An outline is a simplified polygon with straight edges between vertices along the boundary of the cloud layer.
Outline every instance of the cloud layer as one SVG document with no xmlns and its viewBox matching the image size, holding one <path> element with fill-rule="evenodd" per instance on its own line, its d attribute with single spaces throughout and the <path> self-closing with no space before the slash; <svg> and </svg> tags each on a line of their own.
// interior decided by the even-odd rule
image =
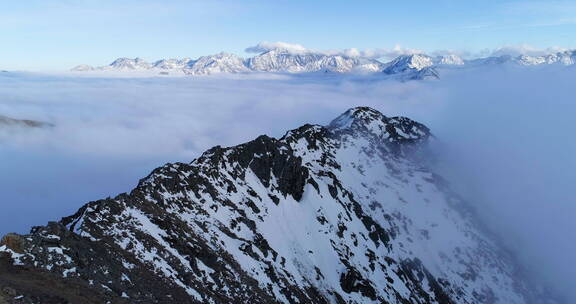
<svg viewBox="0 0 576 304">
<path fill-rule="evenodd" d="M 400 83 L 363 78 L 332 77 L 312 78 L 298 75 L 256 79 L 206 77 L 202 78 L 74 78 L 53 76 L 4 74 L 0 76 L 0 115 L 45 121 L 55 124 L 55 128 L 34 130 L 0 130 L 0 160 L 0 175 L 1 199 L 0 234 L 11 231 L 24 232 L 30 227 L 72 213 L 85 202 L 129 190 L 152 169 L 168 161 L 189 161 L 213 145 L 234 145 L 264 134 L 280 137 L 286 131 L 306 123 L 325 124 L 351 106 L 369 105 L 388 115 L 405 115 L 429 125 L 443 143 L 439 151 L 440 169 L 470 201 L 493 230 L 520 256 L 526 266 L 574 300 L 571 276 L 576 270 L 572 254 L 576 251 L 574 239 L 576 209 L 571 182 L 576 181 L 576 149 L 571 121 L 576 113 L 571 80 L 576 72 L 575 68 L 552 67 L 541 69 L 498 68 L 470 69 L 445 74 L 441 81 Z"/>
</svg>

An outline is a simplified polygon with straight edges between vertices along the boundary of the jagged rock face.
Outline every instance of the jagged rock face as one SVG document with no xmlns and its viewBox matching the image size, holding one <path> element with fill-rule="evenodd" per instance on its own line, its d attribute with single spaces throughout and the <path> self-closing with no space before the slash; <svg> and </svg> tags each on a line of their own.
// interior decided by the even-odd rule
<svg viewBox="0 0 576 304">
<path fill-rule="evenodd" d="M 133 58 L 135 59 L 127 58 L 119 58 L 110 64 L 109 69 L 122 70 L 144 70 L 148 69 L 152 67 L 151 64 L 140 58 Z"/>
<path fill-rule="evenodd" d="M 307 125 L 291 131 L 280 139 L 262 136 L 250 142 L 230 148 L 214 147 L 192 162 L 168 164 L 155 170 L 130 193 L 86 204 L 76 214 L 42 227 L 35 227 L 30 234 L 17 238 L 19 250 L 9 243 L 0 243 L 0 250 L 10 255 L 14 264 L 85 282 L 104 297 L 136 303 L 479 303 L 539 303 L 530 287 L 516 272 L 513 260 L 480 228 L 461 200 L 449 190 L 439 177 L 424 167 L 415 156 L 426 152 L 426 145 L 432 137 L 428 127 L 404 117 L 386 117 L 373 109 L 361 107 L 348 110 L 327 126 Z"/>
</svg>

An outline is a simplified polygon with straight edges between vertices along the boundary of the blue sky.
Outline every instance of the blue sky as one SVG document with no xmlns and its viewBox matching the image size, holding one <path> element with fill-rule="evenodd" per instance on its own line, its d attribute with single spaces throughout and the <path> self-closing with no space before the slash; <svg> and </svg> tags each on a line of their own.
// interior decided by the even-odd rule
<svg viewBox="0 0 576 304">
<path fill-rule="evenodd" d="M 118 57 L 140 57 L 149 60 L 171 57 L 194 57 L 224 51 L 245 55 L 244 49 L 263 41 L 282 41 L 300 44 L 313 49 L 337 49 L 352 48 L 365 49 L 403 47 L 427 51 L 450 50 L 477 54 L 505 46 L 515 49 L 559 47 L 576 47 L 576 1 L 365 1 L 209 0 L 190 1 L 180 0 L 29 0 L 25 1 L 3 1 L 0 5 L 0 69 L 17 69 L 40 70 L 63 69 L 82 63 L 104 65 Z"/>
</svg>

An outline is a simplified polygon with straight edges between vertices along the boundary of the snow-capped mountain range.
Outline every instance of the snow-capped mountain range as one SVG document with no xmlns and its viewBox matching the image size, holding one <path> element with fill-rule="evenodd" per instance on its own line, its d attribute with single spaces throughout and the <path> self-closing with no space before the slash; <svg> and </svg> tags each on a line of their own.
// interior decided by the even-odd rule
<svg viewBox="0 0 576 304">
<path fill-rule="evenodd" d="M 438 69 L 461 67 L 469 67 L 498 64 L 513 64 L 523 66 L 531 66 L 552 64 L 573 65 L 576 61 L 576 51 L 566 51 L 548 55 L 538 56 L 531 56 L 523 55 L 515 57 L 510 56 L 490 57 L 469 60 L 465 60 L 458 56 L 453 54 L 442 56 L 431 56 L 423 54 L 402 55 L 389 62 L 385 63 L 375 59 L 341 54 L 331 54 L 310 51 L 294 52 L 288 49 L 276 48 L 261 53 L 253 57 L 245 59 L 233 54 L 223 53 L 201 57 L 195 60 L 189 58 L 160 60 L 153 63 L 149 63 L 139 58 L 121 58 L 104 67 L 94 67 L 86 65 L 79 65 L 71 70 L 78 72 L 95 71 L 148 71 L 159 74 L 173 74 L 204 75 L 224 73 L 272 72 L 279 73 L 378 73 L 383 72 L 388 75 L 397 75 L 404 79 L 416 79 L 435 78 L 439 77 Z"/>
<path fill-rule="evenodd" d="M 340 55 L 328 55 L 317 53 L 307 53 L 297 54 L 281 49 L 274 49 L 248 59 L 244 59 L 233 54 L 223 53 L 201 57 L 196 60 L 186 58 L 181 60 L 177 59 L 161 60 L 154 63 L 148 63 L 139 58 L 132 59 L 128 58 L 121 58 L 116 60 L 108 66 L 95 68 L 87 65 L 76 66 L 72 71 L 133 71 L 178 72 L 190 75 L 204 75 L 222 73 L 269 72 L 291 73 L 324 72 L 346 73 L 351 72 L 377 72 L 382 70 L 383 64 L 376 60 L 358 57 L 351 57 Z"/>
<path fill-rule="evenodd" d="M 526 304 L 554 303 L 524 276 L 511 255 L 482 227 L 467 204 L 450 190 L 446 182 L 426 166 L 427 146 L 434 138 L 426 126 L 405 117 L 387 117 L 371 108 L 359 107 L 347 111 L 326 126 L 306 125 L 288 132 L 280 139 L 263 136 L 234 147 L 214 147 L 190 163 L 171 163 L 156 169 L 131 192 L 86 204 L 73 215 L 44 226 L 34 227 L 29 235 L 8 234 L 0 243 L 0 282 L 8 282 L 22 303 L 38 303 L 56 295 L 71 303 L 312 303 Z M 415 69 L 431 63 L 420 59 L 413 62 Z M 11 276 L 2 276 L 2 267 L 11 271 Z M 205 60 L 208 66 L 215 61 Z"/>
</svg>

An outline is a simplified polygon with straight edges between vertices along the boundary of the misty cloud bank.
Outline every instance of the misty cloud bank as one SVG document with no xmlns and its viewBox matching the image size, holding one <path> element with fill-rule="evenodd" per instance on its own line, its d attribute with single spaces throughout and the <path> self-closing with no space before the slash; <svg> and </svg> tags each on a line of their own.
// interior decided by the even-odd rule
<svg viewBox="0 0 576 304">
<path fill-rule="evenodd" d="M 227 78 L 79 78 L 25 74 L 0 74 L 0 114 L 15 118 L 33 119 L 54 124 L 54 128 L 36 129 L 0 129 L 0 234 L 11 231 L 26 232 L 32 226 L 70 214 L 86 202 L 129 190 L 153 168 L 171 161 L 190 161 L 203 151 L 215 145 L 229 146 L 249 140 L 261 134 L 281 136 L 288 130 L 306 123 L 325 124 L 348 108 L 360 105 L 371 106 L 390 116 L 404 115 L 427 124 L 442 142 L 439 152 L 439 169 L 475 207 L 494 232 L 524 261 L 525 265 L 566 295 L 576 298 L 571 286 L 576 267 L 573 257 L 576 247 L 576 202 L 572 188 L 576 177 L 576 148 L 573 119 L 576 109 L 571 88 L 576 71 L 573 67 L 551 67 L 532 69 L 495 67 L 445 72 L 440 81 L 405 83 L 346 77 L 317 78 L 294 76 L 255 79 Z"/>
</svg>

